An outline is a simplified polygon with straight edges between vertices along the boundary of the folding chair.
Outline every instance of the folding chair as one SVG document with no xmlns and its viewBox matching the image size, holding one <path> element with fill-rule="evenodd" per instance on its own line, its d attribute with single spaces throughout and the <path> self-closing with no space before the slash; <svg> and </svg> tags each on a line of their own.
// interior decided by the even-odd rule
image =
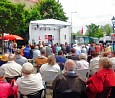
<svg viewBox="0 0 115 98">
<path fill-rule="evenodd" d="M 76 74 L 80 76 L 85 82 L 88 77 L 89 69 L 84 69 L 82 70 L 76 70 Z"/>
<path fill-rule="evenodd" d="M 81 94 L 78 92 L 73 91 L 69 90 L 63 91 L 64 92 L 59 92 L 54 90 L 53 93 L 53 98 L 80 98 Z"/>
<path fill-rule="evenodd" d="M 41 74 L 42 78 L 45 83 L 44 87 L 45 85 L 45 96 L 47 92 L 47 88 L 48 90 L 49 88 L 48 92 L 50 92 L 51 94 L 50 95 L 52 96 L 52 91 L 53 93 L 52 87 L 52 83 L 56 77 L 59 73 L 59 72 L 50 71 L 46 71 Z"/>
<path fill-rule="evenodd" d="M 43 89 L 41 90 L 36 92 L 26 95 L 20 93 L 20 98 L 42 98 L 42 95 Z"/>
</svg>

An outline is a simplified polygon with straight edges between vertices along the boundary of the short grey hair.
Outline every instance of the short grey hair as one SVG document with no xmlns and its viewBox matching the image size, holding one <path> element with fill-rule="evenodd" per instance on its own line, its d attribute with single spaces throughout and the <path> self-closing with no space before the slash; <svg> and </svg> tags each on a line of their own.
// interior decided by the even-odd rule
<svg viewBox="0 0 115 98">
<path fill-rule="evenodd" d="M 15 57 L 15 54 L 9 54 L 8 59 L 8 61 L 13 61 Z"/>
<path fill-rule="evenodd" d="M 0 67 L 0 78 L 3 78 L 5 75 L 5 70 L 4 69 Z"/>
<path fill-rule="evenodd" d="M 81 53 L 79 56 L 79 59 L 82 59 L 87 60 L 87 55 L 85 53 Z"/>
<path fill-rule="evenodd" d="M 25 62 L 22 66 L 22 73 L 28 75 L 32 74 L 32 73 L 34 70 L 34 68 L 32 64 L 28 62 L 26 64 Z"/>
<path fill-rule="evenodd" d="M 67 71 L 74 71 L 76 66 L 76 65 L 74 61 L 70 59 L 69 59 L 66 61 L 64 66 Z"/>
</svg>

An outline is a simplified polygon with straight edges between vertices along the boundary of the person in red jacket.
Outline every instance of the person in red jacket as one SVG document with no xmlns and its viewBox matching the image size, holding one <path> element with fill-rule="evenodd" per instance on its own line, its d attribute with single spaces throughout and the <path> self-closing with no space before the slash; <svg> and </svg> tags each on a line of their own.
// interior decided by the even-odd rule
<svg viewBox="0 0 115 98">
<path fill-rule="evenodd" d="M 88 79 L 87 84 L 87 91 L 86 92 L 88 96 L 88 98 L 106 98 L 104 97 L 99 97 L 99 95 L 102 96 L 102 92 L 103 92 L 107 89 L 112 86 L 115 86 L 115 72 L 111 69 L 112 67 L 112 63 L 108 57 L 102 57 L 101 59 L 100 57 L 99 64 L 99 71 L 93 75 L 93 76 Z"/>
<path fill-rule="evenodd" d="M 0 98 L 13 98 L 17 98 L 17 93 L 18 89 L 17 91 L 17 85 L 13 83 L 14 85 L 11 84 L 7 82 L 4 82 L 4 78 L 5 72 L 0 66 Z M 14 96 L 15 97 L 13 97 L 13 96 Z"/>
</svg>

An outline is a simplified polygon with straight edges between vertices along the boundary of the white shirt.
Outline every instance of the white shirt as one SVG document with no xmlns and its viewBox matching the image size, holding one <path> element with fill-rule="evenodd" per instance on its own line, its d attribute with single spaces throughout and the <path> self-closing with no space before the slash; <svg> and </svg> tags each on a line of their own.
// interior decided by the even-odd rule
<svg viewBox="0 0 115 98">
<path fill-rule="evenodd" d="M 2 65 L 1 68 L 3 68 L 5 71 L 5 77 L 7 77 L 11 78 L 15 76 L 21 76 L 22 68 L 22 66 L 14 61 L 8 61 L 7 63 Z"/>
<path fill-rule="evenodd" d="M 40 50 L 33 50 L 33 60 L 37 59 L 35 58 L 42 55 L 41 54 Z"/>
<path fill-rule="evenodd" d="M 20 78 L 18 78 L 16 82 L 18 86 L 18 88 L 21 93 L 21 94 L 28 95 L 28 94 L 36 92 L 44 88 L 41 75 L 39 74 L 41 73 L 39 73 L 35 74 L 25 75 Z"/>
<path fill-rule="evenodd" d="M 56 72 L 60 72 L 60 67 L 57 63 L 54 65 L 48 65 L 48 63 L 44 64 L 40 67 L 40 73 L 42 73 L 47 70 L 50 71 Z"/>
<path fill-rule="evenodd" d="M 77 69 L 81 69 L 79 70 L 85 69 L 89 69 L 89 63 L 85 60 L 81 59 L 81 60 L 76 62 Z"/>
<path fill-rule="evenodd" d="M 94 58 L 93 57 L 90 61 L 90 65 L 89 68 L 92 69 L 99 68 L 99 61 L 100 57 L 99 56 Z"/>
<path fill-rule="evenodd" d="M 112 68 L 113 67 L 115 70 L 115 57 L 111 57 L 113 58 L 110 58 L 110 60 L 113 64 Z"/>
</svg>

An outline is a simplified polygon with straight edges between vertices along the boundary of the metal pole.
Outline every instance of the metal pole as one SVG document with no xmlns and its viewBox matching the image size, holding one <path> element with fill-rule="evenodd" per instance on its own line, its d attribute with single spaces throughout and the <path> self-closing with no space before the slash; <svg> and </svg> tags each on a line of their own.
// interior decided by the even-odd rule
<svg viewBox="0 0 115 98">
<path fill-rule="evenodd" d="M 113 26 L 113 33 L 115 33 L 114 30 L 114 23 Z"/>
<path fill-rule="evenodd" d="M 71 13 L 71 45 L 72 43 L 72 11 Z"/>
<path fill-rule="evenodd" d="M 113 52 L 114 50 L 114 41 L 112 41 L 113 47 Z M 114 22 L 113 24 L 113 35 L 114 33 Z"/>
<path fill-rule="evenodd" d="M 73 37 L 72 34 L 73 30 L 72 25 L 73 25 L 72 20 L 73 22 L 72 18 L 72 14 L 74 13 L 78 13 L 77 12 L 71 12 L 71 45 L 73 41 Z"/>
</svg>

